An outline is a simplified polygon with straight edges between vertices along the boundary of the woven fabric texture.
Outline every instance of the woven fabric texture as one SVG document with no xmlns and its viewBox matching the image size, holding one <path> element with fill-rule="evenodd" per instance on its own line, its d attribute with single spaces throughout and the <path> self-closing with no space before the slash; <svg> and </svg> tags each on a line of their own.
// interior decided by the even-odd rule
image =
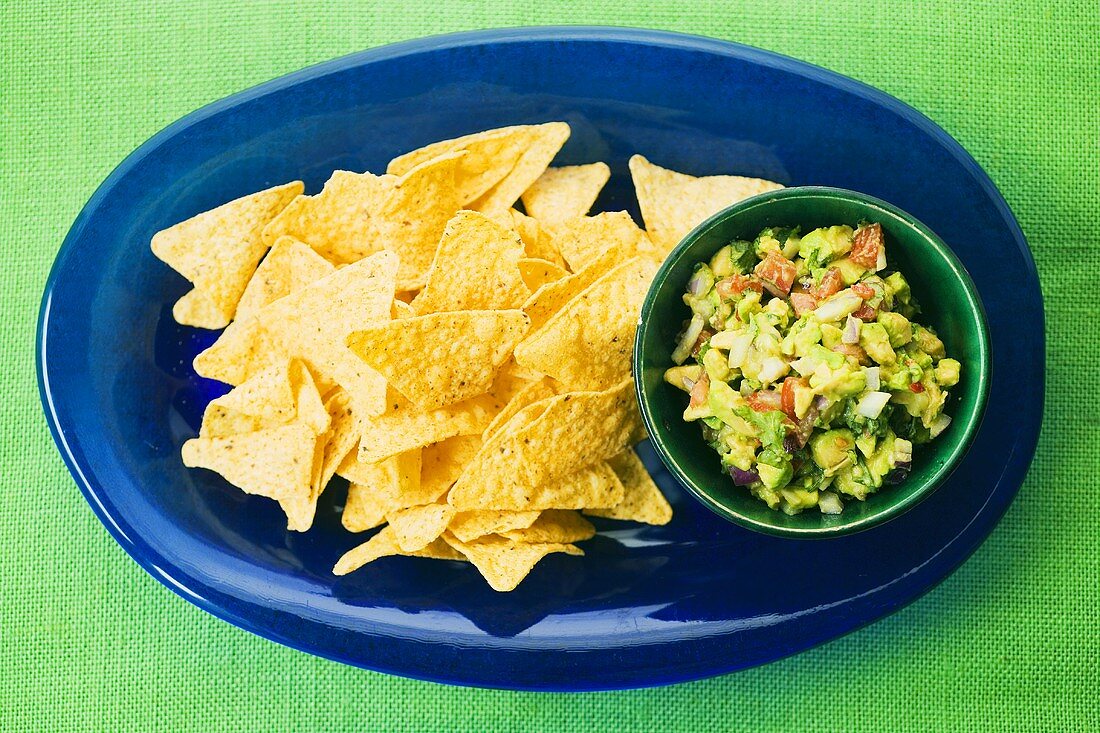
<svg viewBox="0 0 1100 733">
<path fill-rule="evenodd" d="M 1100 730 L 1100 624 L 1099 411 L 1095 405 L 1100 252 L 1100 3 L 1074 2 L 836 1 L 620 2 L 409 0 L 402 2 L 305 2 L 190 0 L 155 2 L 23 0 L 6 4 L 0 16 L 0 460 L 4 488 L 0 514 L 0 731 L 517 731 L 521 730 L 1062 731 Z M 1020 221 L 1037 261 L 1046 302 L 1048 353 L 1047 409 L 1038 455 L 1018 498 L 992 536 L 960 570 L 917 603 L 863 631 L 770 666 L 710 680 L 653 690 L 577 695 L 519 693 L 451 688 L 352 669 L 281 647 L 216 620 L 160 586 L 125 555 L 94 517 L 55 452 L 39 406 L 34 374 L 34 325 L 45 277 L 68 227 L 94 189 L 124 156 L 160 128 L 209 101 L 316 62 L 388 42 L 455 30 L 563 22 L 643 26 L 704 34 L 776 50 L 866 81 L 917 107 L 957 138 L 992 176 Z"/>
</svg>

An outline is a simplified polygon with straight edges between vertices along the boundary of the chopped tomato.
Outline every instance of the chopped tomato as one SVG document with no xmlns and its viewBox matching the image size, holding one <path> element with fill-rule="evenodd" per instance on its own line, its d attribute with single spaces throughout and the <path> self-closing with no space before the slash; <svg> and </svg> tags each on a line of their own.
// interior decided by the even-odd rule
<svg viewBox="0 0 1100 733">
<path fill-rule="evenodd" d="M 805 378 L 793 377 L 789 377 L 784 380 L 781 395 L 781 409 L 785 413 L 793 420 L 797 420 L 795 409 L 795 389 L 798 387 L 809 387 L 809 382 Z"/>
<path fill-rule="evenodd" d="M 754 273 L 763 281 L 763 285 L 774 295 L 784 298 L 790 292 L 797 274 L 797 268 L 792 262 L 776 252 L 770 252 L 766 258 L 755 267 Z"/>
<path fill-rule="evenodd" d="M 924 393 L 925 389 L 922 383 L 917 382 L 909 385 L 910 392 L 919 393 Z"/>
<path fill-rule="evenodd" d="M 695 382 L 690 391 L 690 399 L 689 403 L 690 407 L 698 407 L 706 402 L 709 392 L 709 375 L 704 371 L 699 380 Z"/>
<path fill-rule="evenodd" d="M 812 295 L 808 293 L 792 293 L 789 298 L 791 304 L 797 316 L 801 316 L 806 313 L 813 310 L 817 307 L 817 299 Z"/>
<path fill-rule="evenodd" d="M 782 398 L 779 392 L 764 390 L 749 393 L 746 398 L 746 402 L 752 410 L 759 412 L 765 412 L 782 409 Z"/>
<path fill-rule="evenodd" d="M 873 270 L 877 265 L 879 254 L 884 243 L 883 234 L 881 224 L 877 223 L 858 229 L 854 236 L 852 249 L 849 255 L 850 259 L 866 268 Z"/>
<path fill-rule="evenodd" d="M 815 295 L 820 299 L 828 298 L 841 290 L 843 284 L 843 280 L 839 269 L 834 267 L 828 269 L 822 277 L 821 281 L 815 291 Z"/>
<path fill-rule="evenodd" d="M 703 344 L 707 342 L 716 332 L 710 328 L 704 327 L 697 338 L 692 350 L 692 356 L 697 357 Z"/>
<path fill-rule="evenodd" d="M 876 317 L 877 312 L 875 308 L 866 303 L 864 303 L 852 316 L 865 322 L 874 321 Z"/>
<path fill-rule="evenodd" d="M 715 287 L 718 294 L 722 299 L 727 299 L 733 296 L 738 296 L 747 289 L 751 289 L 761 293 L 763 292 L 763 285 L 759 280 L 751 276 L 747 276 L 738 274 L 734 274 L 718 282 Z"/>
<path fill-rule="evenodd" d="M 856 283 L 851 286 L 851 290 L 857 295 L 864 300 L 868 300 L 874 297 L 876 293 L 873 287 L 864 283 Z"/>
</svg>

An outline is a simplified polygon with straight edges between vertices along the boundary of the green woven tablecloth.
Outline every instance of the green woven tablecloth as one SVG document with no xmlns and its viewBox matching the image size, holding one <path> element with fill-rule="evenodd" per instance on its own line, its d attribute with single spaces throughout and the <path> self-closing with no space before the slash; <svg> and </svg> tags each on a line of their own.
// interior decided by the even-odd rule
<svg viewBox="0 0 1100 733">
<path fill-rule="evenodd" d="M 54 2 L 18 0 L 0 6 L 0 621 L 0 731 L 382 731 L 641 730 L 1100 731 L 1100 561 L 1100 407 L 1096 406 L 1100 263 L 1100 2 L 918 2 L 664 2 L 582 2 L 415 0 L 400 2 Z M 71 222 L 96 186 L 126 154 L 163 126 L 210 101 L 309 64 L 383 43 L 454 30 L 561 22 L 632 25 L 705 34 L 777 50 L 861 79 L 913 104 L 957 138 L 991 174 L 1020 221 L 1038 262 L 1046 303 L 1049 372 L 1044 432 L 1030 475 L 998 530 L 957 573 L 913 606 L 858 633 L 771 666 L 702 682 L 646 691 L 576 695 L 497 692 L 444 687 L 349 668 L 281 647 L 214 619 L 158 584 L 125 555 L 91 513 L 54 449 L 39 408 L 34 375 L 34 323 L 47 271 Z"/>
</svg>

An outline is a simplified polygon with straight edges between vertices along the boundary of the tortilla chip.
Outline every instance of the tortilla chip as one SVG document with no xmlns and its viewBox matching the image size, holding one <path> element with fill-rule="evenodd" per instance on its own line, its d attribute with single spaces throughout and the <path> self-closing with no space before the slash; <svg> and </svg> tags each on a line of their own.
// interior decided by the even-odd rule
<svg viewBox="0 0 1100 733">
<path fill-rule="evenodd" d="M 552 543 L 536 544 L 517 543 L 499 536 L 491 536 L 468 542 L 463 542 L 452 535 L 444 534 L 444 540 L 470 560 L 494 590 L 501 592 L 511 591 L 525 578 L 542 558 L 549 554 L 560 552 L 572 555 L 583 555 L 583 551 L 573 545 Z"/>
<path fill-rule="evenodd" d="M 321 467 L 314 489 L 317 493 L 321 493 L 346 459 L 354 453 L 360 438 L 359 423 L 354 413 L 349 395 L 342 390 L 336 390 L 325 402 L 325 408 L 330 416 L 331 429 L 325 439 Z"/>
<path fill-rule="evenodd" d="M 609 507 L 617 505 L 624 497 L 624 490 L 611 469 L 603 462 L 598 462 L 559 478 L 552 479 L 535 486 L 517 487 L 510 491 L 481 492 L 464 492 L 456 496 L 452 493 L 448 500 L 459 510 L 466 511 L 474 509 L 520 511 L 553 509 L 579 509 L 589 507 Z"/>
<path fill-rule="evenodd" d="M 398 546 L 404 553 L 420 550 L 442 535 L 454 513 L 453 508 L 445 504 L 434 503 L 401 509 L 387 514 L 386 518 L 393 531 Z"/>
<path fill-rule="evenodd" d="M 225 437 L 285 424 L 294 418 L 297 413 L 294 390 L 291 385 L 289 373 L 290 362 L 284 362 L 262 370 L 226 394 L 213 400 L 207 405 L 199 433 L 200 437 Z"/>
<path fill-rule="evenodd" d="M 501 532 L 503 536 L 516 542 L 531 543 L 570 543 L 582 541 L 592 538 L 596 532 L 594 526 L 575 511 L 555 509 L 549 509 L 542 512 L 536 521 L 525 528 L 519 528 Z"/>
<path fill-rule="evenodd" d="M 460 475 L 466 464 L 470 462 L 477 453 L 482 443 L 481 437 L 477 435 L 465 435 L 450 438 L 423 448 L 421 462 L 421 490 L 426 495 L 443 496 Z"/>
<path fill-rule="evenodd" d="M 376 415 L 385 409 L 385 381 L 346 348 L 345 342 L 349 333 L 389 319 L 397 261 L 392 253 L 380 252 L 371 257 L 344 268 L 264 307 L 252 318 L 232 323 L 214 344 L 195 358 L 194 367 L 200 375 L 232 384 L 239 384 L 268 365 L 290 358 L 299 358 L 308 366 L 322 392 L 337 384 L 348 390 L 359 409 Z"/>
<path fill-rule="evenodd" d="M 520 274 L 518 263 L 523 253 L 522 244 L 514 233 L 478 212 L 462 211 L 448 222 L 440 241 L 424 287 L 411 304 L 418 314 L 448 311 L 509 309 L 519 308 L 530 293 Z"/>
<path fill-rule="evenodd" d="M 655 262 L 642 258 L 636 258 L 621 264 L 582 292 L 515 348 L 515 358 L 518 364 L 546 374 L 562 383 L 567 389 L 586 390 L 606 389 L 630 374 L 632 353 L 641 305 L 657 267 Z"/>
<path fill-rule="evenodd" d="M 303 183 L 297 181 L 242 197 L 156 233 L 152 238 L 151 247 L 155 255 L 194 284 L 194 289 L 178 301 L 173 309 L 174 319 L 181 324 L 213 329 L 224 328 L 234 318 L 238 303 L 267 248 L 261 236 L 262 229 L 303 190 Z"/>
<path fill-rule="evenodd" d="M 185 442 L 181 451 L 184 465 L 188 467 L 203 467 L 221 474 L 225 479 L 247 493 L 279 499 L 309 494 L 314 458 L 316 435 L 310 427 L 300 422 L 222 438 L 194 438 Z"/>
<path fill-rule="evenodd" d="M 396 508 L 396 502 L 392 497 L 378 493 L 375 487 L 369 484 L 350 483 L 346 501 L 341 518 L 342 525 L 348 532 L 359 532 L 366 531 L 384 524 L 386 514 Z"/>
<path fill-rule="evenodd" d="M 488 440 L 503 426 L 507 423 L 520 411 L 532 404 L 548 399 L 556 394 L 546 378 L 529 383 L 511 398 L 503 410 L 496 415 L 482 434 L 482 440 Z"/>
<path fill-rule="evenodd" d="M 435 410 L 426 411 L 414 405 L 399 395 L 391 393 L 388 411 L 380 417 L 363 416 L 361 427 L 362 435 L 357 460 L 364 463 L 372 463 L 383 460 L 402 452 L 440 442 L 455 436 L 481 435 L 499 409 L 491 396 L 483 395 Z"/>
<path fill-rule="evenodd" d="M 518 267 L 522 280 L 529 291 L 534 292 L 544 285 L 561 279 L 569 274 L 564 268 L 552 262 L 546 260 L 533 258 L 523 258 L 518 261 Z"/>
<path fill-rule="evenodd" d="M 280 237 L 271 248 L 250 279 L 238 304 L 235 318 L 242 319 L 253 315 L 265 306 L 334 272 L 335 267 L 307 245 L 291 237 Z"/>
<path fill-rule="evenodd" d="M 641 155 L 635 155 L 628 161 L 643 219 L 650 237 L 665 255 L 692 229 L 710 216 L 724 208 L 751 196 L 780 188 L 780 184 L 760 179 L 726 175 L 696 177 L 663 168 L 651 163 Z"/>
<path fill-rule="evenodd" d="M 555 231 L 555 243 L 571 270 L 578 271 L 609 250 L 617 251 L 620 259 L 624 260 L 637 256 L 642 256 L 657 260 L 662 259 L 663 253 L 659 253 L 650 240 L 646 232 L 639 228 L 625 211 L 604 212 L 593 217 L 582 217 L 563 221 Z"/>
<path fill-rule="evenodd" d="M 465 157 L 457 168 L 455 180 L 461 206 L 487 213 L 505 212 L 545 169 L 569 136 L 569 126 L 563 122 L 551 122 L 539 125 L 525 125 L 495 129 L 432 144 L 397 157 L 386 167 L 389 174 L 402 175 L 416 166 L 446 154 L 464 151 Z"/>
<path fill-rule="evenodd" d="M 523 309 L 530 319 L 532 333 L 542 326 L 552 315 L 560 310 L 564 305 L 586 289 L 621 261 L 618 250 L 608 250 L 592 261 L 579 271 L 541 287 L 523 304 Z"/>
<path fill-rule="evenodd" d="M 517 511 L 487 510 L 458 511 L 454 514 L 447 529 L 450 533 L 463 542 L 468 542 L 483 536 L 496 533 L 503 533 L 528 527 L 537 520 L 541 512 L 537 510 Z"/>
<path fill-rule="evenodd" d="M 497 218 L 498 222 L 510 215 L 513 226 L 519 235 L 524 246 L 524 253 L 527 258 L 540 259 L 564 268 L 565 262 L 557 247 L 552 234 L 535 219 L 516 210 L 512 209 L 504 215 Z"/>
<path fill-rule="evenodd" d="M 521 157 L 543 134 L 542 126 L 525 125 L 501 128 L 480 132 L 454 139 L 437 142 L 397 157 L 388 164 L 387 173 L 393 175 L 403 175 L 413 168 L 442 155 L 461 151 L 465 153 L 456 171 L 455 180 L 460 204 L 464 206 L 477 199 L 502 180 L 515 168 Z"/>
<path fill-rule="evenodd" d="M 388 556 L 402 555 L 440 559 L 463 560 L 465 557 L 441 540 L 431 543 L 427 546 L 412 552 L 404 552 L 398 544 L 396 534 L 392 528 L 387 526 L 364 543 L 345 553 L 337 562 L 333 569 L 334 574 L 340 576 L 345 575 L 377 559 Z"/>
<path fill-rule="evenodd" d="M 526 213 L 536 219 L 543 225 L 553 230 L 560 224 L 569 219 L 585 216 L 593 206 L 600 192 L 610 177 L 610 169 L 603 161 L 591 164 L 551 168 L 546 169 L 542 174 L 521 196 Z"/>
<path fill-rule="evenodd" d="M 417 314 L 410 304 L 401 300 L 395 298 L 391 305 L 391 320 L 397 320 L 412 317 Z"/>
<path fill-rule="evenodd" d="M 631 448 L 607 460 L 608 465 L 613 469 L 625 489 L 624 500 L 613 507 L 600 509 L 586 509 L 585 513 L 594 516 L 647 523 L 653 525 L 663 525 L 668 523 L 672 516 L 672 508 L 650 476 L 641 460 Z"/>
<path fill-rule="evenodd" d="M 439 408 L 482 394 L 490 388 L 497 370 L 509 357 L 514 347 L 527 332 L 528 320 L 521 310 L 487 311 L 439 313 L 383 323 L 352 333 L 348 340 L 348 347 L 370 367 L 383 375 L 391 386 L 423 409 Z"/>
<path fill-rule="evenodd" d="M 482 447 L 477 456 L 449 492 L 449 502 L 459 510 L 483 508 L 518 509 L 535 508 L 530 500 L 532 491 L 571 474 L 580 466 L 589 466 L 612 456 L 636 442 L 642 431 L 642 423 L 633 391 L 633 380 L 628 378 L 611 389 L 597 392 L 577 392 L 559 395 L 521 410 L 512 420 L 521 420 L 527 411 L 542 409 L 542 413 L 518 430 L 509 430 L 507 425 L 496 432 Z M 573 506 L 548 505 L 563 508 L 577 508 Z"/>
<path fill-rule="evenodd" d="M 296 416 L 298 421 L 309 426 L 317 436 L 327 432 L 331 423 L 331 418 L 322 400 L 316 385 L 308 369 L 302 362 L 296 360 L 291 362 L 289 372 L 289 379 L 295 395 Z"/>
<path fill-rule="evenodd" d="M 354 460 L 354 454 L 350 454 L 340 466 L 338 474 L 351 481 L 342 519 L 343 526 L 350 531 L 362 531 L 382 524 L 386 514 L 408 507 L 435 502 L 443 492 L 436 495 L 423 491 L 420 479 L 421 469 L 421 449 L 414 449 L 373 464 L 362 463 Z"/>
<path fill-rule="evenodd" d="M 397 278 L 402 291 L 421 287 L 445 224 L 460 208 L 454 185 L 454 174 L 462 155 L 454 154 L 430 160 L 399 177 L 335 170 L 319 195 L 298 199 L 265 228 L 264 239 L 272 243 L 281 236 L 288 235 L 307 243 L 326 259 L 335 264 L 353 263 L 385 248 L 397 254 L 400 262 Z"/>
</svg>

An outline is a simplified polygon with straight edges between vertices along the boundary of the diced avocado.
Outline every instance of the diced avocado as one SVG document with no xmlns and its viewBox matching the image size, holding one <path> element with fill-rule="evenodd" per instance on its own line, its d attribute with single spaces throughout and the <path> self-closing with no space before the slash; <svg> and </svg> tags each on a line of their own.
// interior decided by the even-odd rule
<svg viewBox="0 0 1100 733">
<path fill-rule="evenodd" d="M 880 379 L 883 386 L 890 391 L 907 391 L 910 385 L 920 380 L 923 375 L 923 370 L 915 364 L 911 366 L 899 363 L 893 365 L 883 366 L 880 371 Z"/>
<path fill-rule="evenodd" d="M 851 250 L 853 234 L 852 228 L 847 226 L 831 226 L 833 227 L 815 229 L 803 236 L 800 242 L 798 254 L 809 262 L 812 267 L 824 264 L 842 256 Z"/>
<path fill-rule="evenodd" d="M 851 431 L 846 429 L 836 429 L 813 435 L 810 440 L 811 455 L 816 465 L 827 472 L 835 471 L 837 467 L 853 459 L 852 452 L 855 445 L 855 440 Z"/>
<path fill-rule="evenodd" d="M 839 327 L 833 324 L 823 324 L 820 326 L 821 334 L 821 342 L 826 349 L 831 349 L 842 343 L 843 335 L 843 330 Z"/>
<path fill-rule="evenodd" d="M 766 488 L 778 489 L 784 486 L 789 482 L 793 475 L 793 470 L 789 461 L 783 461 L 781 466 L 774 466 L 763 463 L 757 463 L 757 472 Z"/>
<path fill-rule="evenodd" d="M 727 428 L 720 431 L 720 438 L 728 452 L 723 454 L 723 461 L 727 466 L 732 465 L 746 471 L 752 470 L 755 461 L 756 441 L 751 437 L 738 432 L 736 428 Z M 746 425 L 751 432 L 751 426 Z"/>
<path fill-rule="evenodd" d="M 733 427 L 738 427 L 742 422 L 735 412 L 735 408 L 743 404 L 743 399 L 733 388 L 723 381 L 712 381 L 709 388 L 707 399 L 707 405 L 709 414 L 716 416 L 724 423 Z"/>
<path fill-rule="evenodd" d="M 919 348 L 934 359 L 941 359 L 945 357 L 945 350 L 943 342 L 935 334 L 932 330 L 923 326 L 917 325 L 914 330 L 914 338 L 915 342 Z"/>
<path fill-rule="evenodd" d="M 893 432 L 887 432 L 886 437 L 881 440 L 876 449 L 867 459 L 866 466 L 873 482 L 876 487 L 880 487 L 886 474 L 894 468 L 892 457 L 895 440 Z"/>
<path fill-rule="evenodd" d="M 719 249 L 711 259 L 709 265 L 714 274 L 718 278 L 724 278 L 736 273 L 732 258 L 732 245 L 727 245 Z"/>
<path fill-rule="evenodd" d="M 891 402 L 902 405 L 910 416 L 915 417 L 920 417 L 923 411 L 928 407 L 929 401 L 928 395 L 926 391 L 918 392 L 913 392 L 907 388 L 900 391 L 893 392 L 891 398 Z"/>
<path fill-rule="evenodd" d="M 755 497 L 765 502 L 773 510 L 779 509 L 780 505 L 780 497 L 779 493 L 772 489 L 766 487 L 761 484 L 754 484 L 748 488 L 751 494 Z"/>
<path fill-rule="evenodd" d="M 780 507 L 785 514 L 792 515 L 797 514 L 806 509 L 811 508 L 817 505 L 819 497 L 819 492 L 800 489 L 791 489 L 781 489 L 779 493 L 782 499 Z"/>
<path fill-rule="evenodd" d="M 889 345 L 895 349 L 908 343 L 912 340 L 912 326 L 909 320 L 899 313 L 885 311 L 878 314 L 877 319 L 878 324 L 882 325 L 889 337 Z"/>
<path fill-rule="evenodd" d="M 794 400 L 795 414 L 800 419 L 805 416 L 816 396 L 815 390 L 797 385 L 794 390 Z"/>
<path fill-rule="evenodd" d="M 959 381 L 961 365 L 957 360 L 949 358 L 942 358 L 936 366 L 934 372 L 936 383 L 942 387 L 951 387 L 956 385 Z"/>
<path fill-rule="evenodd" d="M 674 386 L 687 392 L 690 392 L 690 388 L 685 380 L 687 380 L 692 384 L 698 381 L 703 371 L 703 367 L 696 364 L 678 366 L 667 369 L 664 375 L 665 381 Z"/>
<path fill-rule="evenodd" d="M 723 382 L 728 378 L 730 370 L 728 364 L 726 355 L 718 349 L 711 348 L 703 355 L 702 362 L 711 381 L 712 385 L 717 382 Z"/>
<path fill-rule="evenodd" d="M 791 322 L 793 311 L 787 301 L 781 298 L 772 298 L 764 308 L 764 312 L 775 317 L 775 327 L 782 329 L 787 329 Z"/>
<path fill-rule="evenodd" d="M 816 388 L 817 392 L 832 400 L 838 400 L 857 395 L 866 389 L 866 375 L 860 370 L 841 370 L 834 373 L 833 378 Z"/>
<path fill-rule="evenodd" d="M 895 272 L 884 279 L 888 293 L 893 297 L 895 302 L 908 305 L 911 301 L 911 292 L 909 284 L 900 272 Z"/>
<path fill-rule="evenodd" d="M 838 369 L 843 367 L 846 362 L 843 355 L 817 344 L 811 346 L 807 353 L 807 357 L 815 361 L 826 364 L 831 369 Z"/>
<path fill-rule="evenodd" d="M 839 271 L 843 282 L 847 287 L 857 282 L 867 271 L 867 269 L 850 258 L 845 257 L 834 261 L 830 263 L 832 267 L 836 267 Z"/>
<path fill-rule="evenodd" d="M 869 472 L 862 466 L 856 463 L 838 472 L 832 487 L 839 492 L 863 500 L 869 493 L 873 493 L 876 487 L 871 479 Z"/>
<path fill-rule="evenodd" d="M 795 322 L 781 342 L 781 351 L 786 355 L 800 357 L 806 356 L 814 345 L 819 343 L 822 338 L 822 327 L 816 320 L 809 316 L 804 316 Z"/>
<path fill-rule="evenodd" d="M 947 394 L 936 384 L 934 380 L 925 378 L 921 383 L 924 387 L 924 394 L 927 398 L 927 402 L 922 411 L 920 416 L 924 426 L 930 428 L 942 412 L 946 399 Z"/>
<path fill-rule="evenodd" d="M 877 440 L 873 434 L 867 433 L 863 433 L 856 438 L 856 447 L 863 456 L 868 457 L 874 452 Z"/>
<path fill-rule="evenodd" d="M 889 335 L 884 327 L 878 323 L 865 323 L 860 327 L 859 344 L 874 361 L 882 365 L 894 364 L 897 356 L 891 347 Z"/>
<path fill-rule="evenodd" d="M 747 289 L 740 300 L 737 303 L 735 311 L 740 321 L 746 323 L 750 322 L 753 315 L 761 310 L 760 303 L 762 295 L 754 290 Z"/>
<path fill-rule="evenodd" d="M 782 243 L 772 235 L 771 230 L 766 230 L 755 240 L 755 248 L 756 256 L 762 260 L 770 253 L 782 254 Z"/>
</svg>

